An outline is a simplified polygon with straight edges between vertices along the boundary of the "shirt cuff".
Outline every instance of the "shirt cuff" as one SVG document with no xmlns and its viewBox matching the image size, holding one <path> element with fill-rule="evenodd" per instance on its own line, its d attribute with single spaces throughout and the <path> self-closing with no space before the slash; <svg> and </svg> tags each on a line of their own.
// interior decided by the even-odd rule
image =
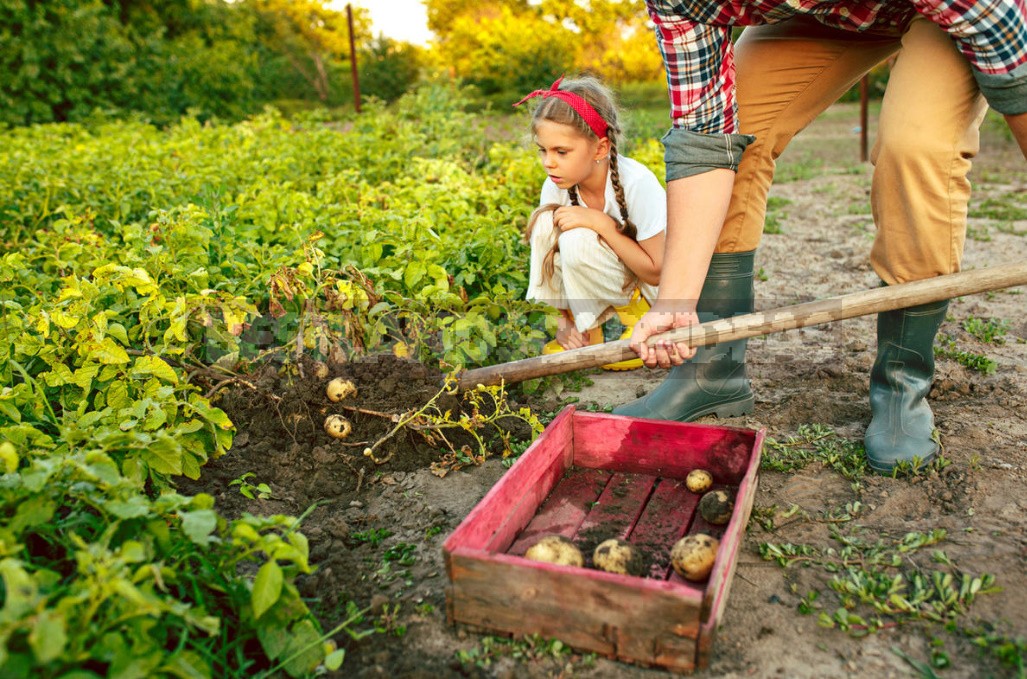
<svg viewBox="0 0 1027 679">
<path fill-rule="evenodd" d="M 744 134 L 704 134 L 681 128 L 673 128 L 662 137 L 665 150 L 666 180 L 670 181 L 699 174 L 721 168 L 736 171 L 743 152 L 747 146 L 755 140 L 755 136 Z"/>
<path fill-rule="evenodd" d="M 1027 112 L 1027 62 L 1007 73 L 1003 74 L 987 74 L 974 70 L 973 73 L 982 92 L 991 107 L 1005 115 L 1015 115 Z"/>
</svg>

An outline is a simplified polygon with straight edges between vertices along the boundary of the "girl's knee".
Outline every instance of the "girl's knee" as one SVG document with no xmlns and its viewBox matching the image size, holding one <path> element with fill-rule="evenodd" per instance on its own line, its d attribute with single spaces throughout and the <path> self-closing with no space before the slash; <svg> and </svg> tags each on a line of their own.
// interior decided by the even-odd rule
<svg viewBox="0 0 1027 679">
<path fill-rule="evenodd" d="M 559 234 L 559 249 L 564 266 L 572 267 L 578 264 L 594 262 L 600 254 L 603 246 L 597 234 L 589 229 L 583 228 L 577 228 Z"/>
</svg>

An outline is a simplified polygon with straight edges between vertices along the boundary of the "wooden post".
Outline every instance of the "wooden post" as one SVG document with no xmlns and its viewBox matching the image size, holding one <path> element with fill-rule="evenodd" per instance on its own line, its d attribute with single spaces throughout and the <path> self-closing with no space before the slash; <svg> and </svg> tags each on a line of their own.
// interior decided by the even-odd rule
<svg viewBox="0 0 1027 679">
<path fill-rule="evenodd" d="M 351 5 L 347 3 L 346 8 L 348 25 L 349 41 L 349 49 L 350 55 L 355 109 L 357 113 L 361 113 L 361 96 L 360 92 L 355 44 L 353 14 Z"/>
<path fill-rule="evenodd" d="M 865 74 L 860 81 L 860 101 L 861 105 L 860 112 L 860 154 L 861 162 L 868 162 L 868 102 L 869 80 L 869 74 Z"/>
</svg>

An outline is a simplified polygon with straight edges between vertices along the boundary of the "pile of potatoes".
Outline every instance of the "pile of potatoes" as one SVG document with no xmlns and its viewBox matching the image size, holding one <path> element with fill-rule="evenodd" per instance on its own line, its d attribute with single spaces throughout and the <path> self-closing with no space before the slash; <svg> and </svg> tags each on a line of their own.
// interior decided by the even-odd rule
<svg viewBox="0 0 1027 679">
<path fill-rule="evenodd" d="M 674 571 L 684 579 L 694 582 L 702 581 L 709 577 L 716 559 L 719 543 L 719 539 L 704 533 L 695 533 L 681 538 L 671 547 L 670 560 Z M 686 479 L 686 485 L 690 492 L 703 495 L 698 504 L 699 513 L 706 522 L 713 525 L 723 525 L 729 522 L 734 510 L 734 497 L 723 489 L 711 490 L 714 480 L 711 473 L 701 468 L 691 471 Z M 592 564 L 598 569 L 613 573 L 642 576 L 645 568 L 643 555 L 630 543 L 618 538 L 613 538 L 598 544 L 592 556 Z M 540 539 L 526 551 L 525 557 L 535 561 L 580 567 L 584 567 L 584 556 L 571 539 L 557 535 L 549 535 Z"/>
<path fill-rule="evenodd" d="M 351 396 L 355 396 L 357 392 L 356 386 L 351 380 L 340 378 L 334 378 L 327 383 L 326 390 L 326 396 L 332 403 L 338 403 Z M 338 414 L 331 414 L 326 417 L 323 425 L 327 434 L 333 438 L 341 440 L 347 438 L 352 431 L 352 424 L 348 418 Z"/>
<path fill-rule="evenodd" d="M 592 564 L 598 569 L 613 573 L 641 576 L 644 570 L 644 561 L 642 553 L 628 542 L 618 538 L 611 538 L 600 543 L 593 552 Z M 535 561 L 569 566 L 584 567 L 584 555 L 571 539 L 558 535 L 549 535 L 541 538 L 525 551 L 525 558 Z"/>
</svg>

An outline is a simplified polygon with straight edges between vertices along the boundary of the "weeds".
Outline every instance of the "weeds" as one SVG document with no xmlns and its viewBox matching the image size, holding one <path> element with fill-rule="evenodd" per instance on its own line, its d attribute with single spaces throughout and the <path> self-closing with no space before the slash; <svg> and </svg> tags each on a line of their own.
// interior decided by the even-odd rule
<svg viewBox="0 0 1027 679">
<path fill-rule="evenodd" d="M 865 476 L 867 468 L 866 458 L 862 443 L 842 438 L 829 427 L 818 424 L 804 424 L 799 427 L 797 434 L 782 441 L 770 438 L 766 440 L 765 450 L 761 464 L 761 469 L 783 472 L 788 472 L 800 469 L 815 461 L 839 473 L 845 478 L 857 484 Z"/>
<path fill-rule="evenodd" d="M 919 565 L 915 558 L 926 548 L 935 546 L 947 537 L 946 530 L 936 529 L 926 532 L 913 531 L 899 537 L 869 537 L 870 529 L 855 525 L 845 534 L 833 525 L 829 533 L 838 546 L 820 548 L 812 545 L 761 543 L 759 549 L 762 557 L 783 567 L 818 567 L 830 575 L 827 585 L 835 594 L 839 606 L 833 611 L 822 610 L 818 590 L 800 598 L 799 612 L 806 615 L 820 609 L 819 622 L 821 626 L 840 629 L 854 636 L 863 636 L 885 628 L 915 621 L 942 623 L 952 622 L 964 613 L 978 595 L 1000 591 L 991 574 L 974 576 L 959 570 L 942 550 L 935 549 L 930 552 L 930 562 L 942 568 L 927 568 Z"/>
<path fill-rule="evenodd" d="M 365 531 L 360 531 L 349 534 L 350 539 L 358 543 L 367 543 L 374 547 L 381 543 L 384 539 L 393 535 L 392 531 L 388 529 L 378 528 Z"/>
<path fill-rule="evenodd" d="M 249 499 L 255 499 L 265 500 L 272 498 L 272 491 L 270 487 L 267 483 L 261 483 L 253 484 L 248 480 L 255 476 L 254 472 L 247 472 L 230 482 L 229 486 L 237 486 L 240 494 Z"/>
<path fill-rule="evenodd" d="M 997 369 L 997 362 L 983 355 L 959 349 L 954 338 L 944 333 L 940 333 L 934 346 L 934 354 L 936 358 L 949 358 L 970 369 L 985 375 L 992 375 Z"/>
<path fill-rule="evenodd" d="M 496 659 L 507 657 L 520 661 L 538 661 L 549 660 L 562 661 L 568 659 L 573 651 L 558 639 L 546 639 L 538 635 L 528 635 L 514 639 L 492 636 L 483 636 L 478 645 L 470 649 L 456 651 L 456 658 L 462 665 L 472 665 L 481 669 L 489 668 Z M 595 654 L 589 654 L 583 657 L 586 664 L 594 662 Z"/>
<path fill-rule="evenodd" d="M 989 344 L 1001 345 L 1005 343 L 1005 335 L 1007 334 L 1009 327 L 1008 321 L 1001 319 L 981 319 L 971 316 L 962 322 L 963 329 L 980 341 Z"/>
</svg>

